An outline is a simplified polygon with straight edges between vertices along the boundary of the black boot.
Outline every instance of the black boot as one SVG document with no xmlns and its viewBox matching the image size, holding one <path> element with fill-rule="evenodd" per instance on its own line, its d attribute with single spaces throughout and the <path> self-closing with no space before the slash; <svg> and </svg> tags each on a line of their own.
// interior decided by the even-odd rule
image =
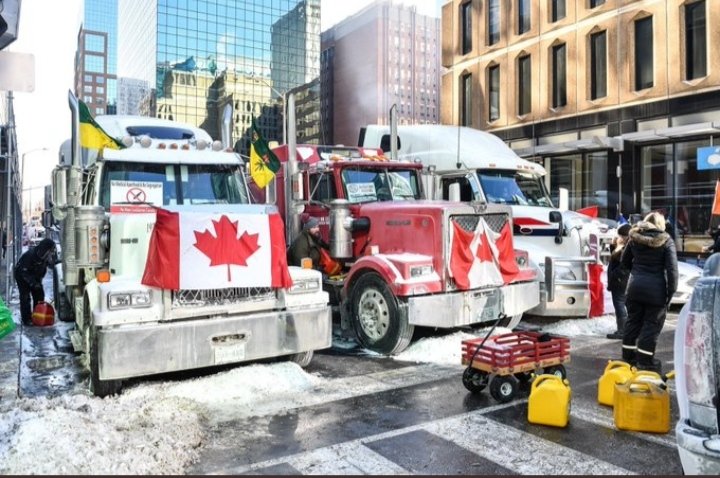
<svg viewBox="0 0 720 478">
<path fill-rule="evenodd" d="M 622 351 L 622 360 L 628 363 L 629 365 L 634 366 L 637 364 L 637 355 L 636 350 L 623 348 Z"/>
<path fill-rule="evenodd" d="M 610 339 L 618 340 L 622 340 L 624 336 L 624 333 L 621 331 L 616 331 L 606 335 L 607 338 Z"/>
<path fill-rule="evenodd" d="M 637 366 L 638 370 L 642 370 L 655 372 L 662 375 L 662 364 L 660 360 L 654 358 L 654 356 L 652 355 L 642 353 L 638 353 Z"/>
</svg>

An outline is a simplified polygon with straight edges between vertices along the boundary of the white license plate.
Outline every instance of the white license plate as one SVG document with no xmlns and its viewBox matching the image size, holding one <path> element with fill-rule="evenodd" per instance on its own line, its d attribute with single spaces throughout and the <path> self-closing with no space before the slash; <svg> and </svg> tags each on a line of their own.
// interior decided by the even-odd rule
<svg viewBox="0 0 720 478">
<path fill-rule="evenodd" d="M 214 348 L 214 352 L 215 364 L 231 363 L 245 360 L 245 343 L 238 343 L 240 344 L 224 345 L 216 345 Z"/>
</svg>

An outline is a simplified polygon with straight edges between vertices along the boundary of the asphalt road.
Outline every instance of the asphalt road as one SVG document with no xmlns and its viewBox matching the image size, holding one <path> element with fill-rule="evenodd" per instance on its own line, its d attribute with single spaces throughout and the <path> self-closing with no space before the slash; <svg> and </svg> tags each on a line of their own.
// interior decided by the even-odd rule
<svg viewBox="0 0 720 478">
<path fill-rule="evenodd" d="M 527 386 L 512 403 L 498 404 L 486 391 L 471 395 L 462 385 L 462 368 L 437 365 L 408 363 L 355 351 L 332 349 L 318 353 L 307 370 L 337 383 L 337 388 L 354 390 L 344 395 L 309 394 L 297 398 L 293 405 L 280 411 L 262 412 L 248 418 L 246 410 L 236 416 L 210 417 L 198 462 L 188 472 L 194 474 L 590 474 L 682 474 L 672 431 L 665 435 L 626 432 L 615 429 L 611 408 L 597 405 L 597 381 L 608 360 L 619 357 L 620 342 L 587 336 L 571 338 L 571 363 L 566 367 L 572 388 L 572 408 L 569 427 L 562 429 L 527 423 Z M 53 396 L 86 389 L 88 378 L 80 356 L 73 354 L 67 335 L 72 324 L 57 323 L 53 328 L 25 328 L 22 332 L 19 388 L 21 396 Z M 660 338 L 657 355 L 671 369 L 673 327 L 677 316 L 672 313 Z M 677 418 L 677 407 L 671 398 L 673 425 Z"/>
</svg>

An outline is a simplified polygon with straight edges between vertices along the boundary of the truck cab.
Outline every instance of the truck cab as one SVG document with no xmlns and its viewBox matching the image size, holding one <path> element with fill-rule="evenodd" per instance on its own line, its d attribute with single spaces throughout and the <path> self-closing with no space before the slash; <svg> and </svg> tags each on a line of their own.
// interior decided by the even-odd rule
<svg viewBox="0 0 720 478">
<path fill-rule="evenodd" d="M 503 205 L 512 209 L 514 238 L 518 247 L 527 251 L 531 262 L 541 277 L 539 304 L 527 312 L 532 315 L 570 317 L 587 317 L 590 309 L 589 276 L 588 265 L 601 262 L 608 254 L 613 232 L 604 224 L 572 211 L 561 211 L 552 202 L 545 183 L 546 172 L 541 165 L 520 158 L 497 137 L 491 134 L 470 128 L 440 125 L 413 125 L 397 127 L 398 154 L 400 159 L 420 162 L 424 167 L 424 181 L 431 197 L 447 200 L 452 184 L 459 185 L 461 201 L 476 201 L 494 205 Z M 370 125 L 361 133 L 360 144 L 366 147 L 382 147 L 385 151 L 390 149 L 390 126 Z"/>
<path fill-rule="evenodd" d="M 509 207 L 501 205 L 480 206 L 455 202 L 426 200 L 422 183 L 422 165 L 414 162 L 388 160 L 379 149 L 333 146 L 297 145 L 296 156 L 300 175 L 299 188 L 303 199 L 293 206 L 293 211 L 286 210 L 283 200 L 287 193 L 282 168 L 277 183 L 277 195 L 280 212 L 287 219 L 300 210 L 303 218 L 318 217 L 323 238 L 330 246 L 329 255 L 342 264 L 342 272 L 324 280 L 332 304 L 340 311 L 342 327 L 352 329 L 363 347 L 385 355 L 399 353 L 409 345 L 415 326 L 447 328 L 494 321 L 503 316 L 506 324 L 514 326 L 525 311 L 537 305 L 538 281 L 533 270 L 526 268 L 527 254 L 515 250 L 512 241 L 512 219 Z M 287 144 L 273 149 L 281 162 L 287 162 L 290 154 Z M 478 258 L 478 252 L 484 243 L 486 255 Z"/>
</svg>

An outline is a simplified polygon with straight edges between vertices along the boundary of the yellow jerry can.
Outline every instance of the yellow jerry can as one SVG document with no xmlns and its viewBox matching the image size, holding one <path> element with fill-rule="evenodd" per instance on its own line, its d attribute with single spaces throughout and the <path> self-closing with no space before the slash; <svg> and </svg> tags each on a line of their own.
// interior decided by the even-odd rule
<svg viewBox="0 0 720 478">
<path fill-rule="evenodd" d="M 670 404 L 669 395 L 665 383 L 645 374 L 641 374 L 621 384 L 616 385 L 614 397 L 614 419 L 615 425 L 618 429 L 654 433 L 668 433 L 670 429 Z"/>
<path fill-rule="evenodd" d="M 528 405 L 528 420 L 530 423 L 562 427 L 567 426 L 569 419 L 571 403 L 571 389 L 568 381 L 561 378 L 555 375 L 543 374 L 536 377 L 532 384 Z"/>
<path fill-rule="evenodd" d="M 634 373 L 633 369 L 628 363 L 621 361 L 609 361 L 602 376 L 600 378 L 598 384 L 598 403 L 604 405 L 613 406 L 615 386 L 617 384 L 623 383 L 632 378 Z"/>
</svg>

